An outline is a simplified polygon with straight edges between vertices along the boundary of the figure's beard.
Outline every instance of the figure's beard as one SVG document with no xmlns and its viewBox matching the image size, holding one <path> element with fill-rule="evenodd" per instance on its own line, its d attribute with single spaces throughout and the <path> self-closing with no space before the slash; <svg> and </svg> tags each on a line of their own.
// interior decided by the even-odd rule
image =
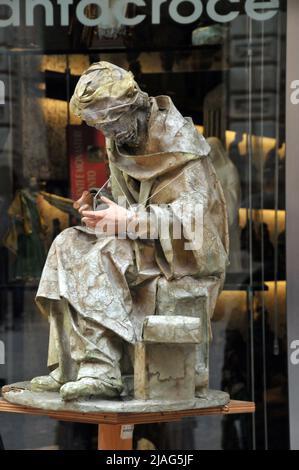
<svg viewBox="0 0 299 470">
<path fill-rule="evenodd" d="M 119 146 L 125 145 L 124 144 L 132 146 L 138 146 L 140 140 L 138 136 L 138 132 L 137 125 L 135 126 L 137 127 L 133 126 L 129 129 L 127 131 L 121 132 L 117 135 L 115 140 Z"/>
<path fill-rule="evenodd" d="M 119 146 L 126 145 L 133 147 L 139 147 L 141 143 L 144 139 L 146 135 L 146 123 L 142 124 L 143 122 L 137 115 L 136 118 L 132 119 L 127 130 L 122 132 L 118 133 L 115 139 Z"/>
</svg>

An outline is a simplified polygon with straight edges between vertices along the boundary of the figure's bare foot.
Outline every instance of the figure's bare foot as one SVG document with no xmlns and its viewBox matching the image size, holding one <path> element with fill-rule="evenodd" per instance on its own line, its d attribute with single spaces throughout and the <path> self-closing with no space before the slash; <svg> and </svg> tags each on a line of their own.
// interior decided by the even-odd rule
<svg viewBox="0 0 299 470">
<path fill-rule="evenodd" d="M 94 396 L 111 399 L 120 396 L 123 389 L 123 385 L 121 385 L 119 381 L 110 378 L 106 381 L 102 379 L 86 378 L 82 378 L 75 382 L 69 382 L 62 386 L 60 390 L 60 394 L 63 400 L 73 400 L 86 397 Z"/>
<path fill-rule="evenodd" d="M 31 385 L 31 390 L 35 392 L 41 392 L 46 391 L 57 392 L 61 389 L 62 384 L 58 382 L 50 375 L 46 376 L 42 376 L 38 377 L 32 379 L 30 383 Z"/>
</svg>

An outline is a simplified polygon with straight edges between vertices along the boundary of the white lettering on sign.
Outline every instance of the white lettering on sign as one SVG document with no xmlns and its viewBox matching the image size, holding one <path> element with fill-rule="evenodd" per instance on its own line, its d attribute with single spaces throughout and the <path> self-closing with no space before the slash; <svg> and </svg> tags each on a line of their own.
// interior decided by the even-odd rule
<svg viewBox="0 0 299 470">
<path fill-rule="evenodd" d="M 231 6 L 228 6 L 226 13 L 220 13 L 217 8 L 222 2 L 222 0 L 208 0 L 206 3 L 201 0 L 152 0 L 151 5 L 151 18 L 152 24 L 160 24 L 161 20 L 161 6 L 167 3 L 169 15 L 174 21 L 180 24 L 189 24 L 198 21 L 206 8 L 206 12 L 211 20 L 218 22 L 225 23 L 232 21 L 240 14 L 237 7 L 241 7 L 241 0 L 228 0 Z M 113 4 L 110 0 L 80 0 L 76 7 L 75 11 L 78 21 L 84 25 L 89 27 L 100 26 L 103 24 L 107 25 L 107 21 L 112 18 L 116 20 L 123 26 L 134 26 L 143 22 L 146 18 L 146 14 L 138 14 L 132 17 L 126 17 L 125 13 L 127 10 L 126 6 L 133 5 L 140 7 L 148 6 L 145 0 L 114 0 Z M 25 11 L 25 26 L 34 26 L 34 18 L 36 7 L 44 9 L 46 26 L 54 26 L 54 1 L 60 8 L 60 26 L 68 26 L 70 23 L 70 7 L 74 5 L 74 0 L 22 0 Z M 262 2 L 255 0 L 245 0 L 245 12 L 252 19 L 258 21 L 265 21 L 274 17 L 278 12 L 280 5 L 279 0 L 270 0 Z M 20 26 L 21 22 L 21 4 L 20 0 L 0 0 L 0 7 L 6 7 L 7 13 L 7 17 L 1 14 L 0 27 L 16 26 Z M 97 6 L 97 17 L 93 18 L 88 17 L 86 11 L 87 7 L 93 5 Z M 190 4 L 192 8 L 189 15 L 182 15 L 180 7 L 184 4 Z"/>
</svg>

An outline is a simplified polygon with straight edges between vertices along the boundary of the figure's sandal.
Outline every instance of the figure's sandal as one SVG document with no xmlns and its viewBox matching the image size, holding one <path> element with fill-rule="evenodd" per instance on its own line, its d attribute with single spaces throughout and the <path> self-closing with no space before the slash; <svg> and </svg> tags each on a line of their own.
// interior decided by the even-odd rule
<svg viewBox="0 0 299 470">
<path fill-rule="evenodd" d="M 87 378 L 82 378 L 77 381 L 73 382 L 69 382 L 64 385 L 60 389 L 60 394 L 63 400 L 68 401 L 91 396 L 96 397 L 107 398 L 109 399 L 119 397 L 123 389 L 123 385 L 117 380 L 112 378 L 103 379 Z"/>
<path fill-rule="evenodd" d="M 43 392 L 47 391 L 52 392 L 59 392 L 59 391 L 63 384 L 57 381 L 50 375 L 46 376 L 42 376 L 33 378 L 30 383 L 31 385 L 31 390 L 34 392 Z"/>
</svg>

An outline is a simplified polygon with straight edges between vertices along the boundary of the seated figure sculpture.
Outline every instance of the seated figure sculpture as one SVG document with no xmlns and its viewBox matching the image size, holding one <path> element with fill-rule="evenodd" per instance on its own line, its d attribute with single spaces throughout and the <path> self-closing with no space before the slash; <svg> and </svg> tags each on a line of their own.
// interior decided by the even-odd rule
<svg viewBox="0 0 299 470">
<path fill-rule="evenodd" d="M 121 361 L 125 345 L 130 352 L 141 338 L 144 319 L 152 315 L 189 315 L 188 310 L 196 317 L 196 299 L 198 287 L 207 294 L 205 311 L 208 330 L 217 298 L 223 286 L 228 256 L 228 228 L 225 202 L 221 186 L 209 157 L 210 148 L 202 135 L 198 133 L 191 119 L 182 117 L 168 96 L 150 97 L 140 89 L 131 73 L 107 62 L 100 62 L 92 65 L 80 78 L 71 101 L 71 111 L 88 124 L 101 130 L 106 138 L 111 175 L 110 179 L 113 199 L 101 198 L 106 207 L 99 210 L 92 206 L 92 192 L 87 189 L 74 205 L 82 216 L 82 225 L 66 229 L 54 240 L 47 257 L 36 298 L 37 306 L 49 318 L 50 328 L 48 364 L 51 373 L 47 376 L 37 377 L 31 381 L 31 391 L 58 391 L 64 401 L 90 396 L 110 398 L 118 397 L 123 391 Z M 204 380 L 196 369 L 198 390 L 203 387 Z M 174 222 L 182 229 L 180 238 L 173 233 Z M 193 227 L 202 234 L 195 241 Z"/>
</svg>

